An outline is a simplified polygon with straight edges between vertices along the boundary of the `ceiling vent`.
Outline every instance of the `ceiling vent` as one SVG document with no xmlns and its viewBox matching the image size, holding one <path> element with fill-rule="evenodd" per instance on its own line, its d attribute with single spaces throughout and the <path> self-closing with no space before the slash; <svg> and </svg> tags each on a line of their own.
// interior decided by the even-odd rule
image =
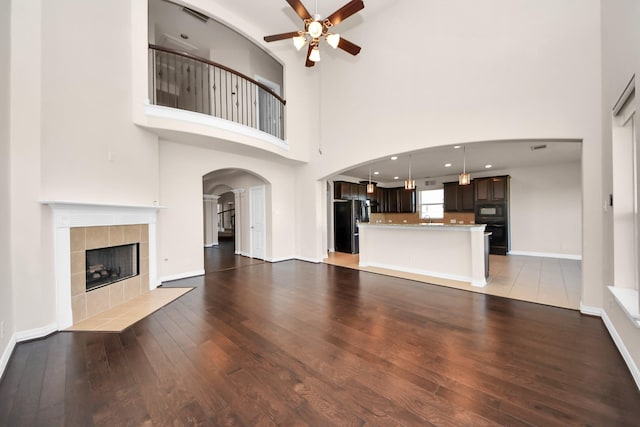
<svg viewBox="0 0 640 427">
<path fill-rule="evenodd" d="M 182 10 L 184 12 L 205 23 L 209 21 L 209 17 L 201 13 L 187 7 L 183 7 Z"/>
<path fill-rule="evenodd" d="M 547 148 L 547 145 L 545 144 L 539 144 L 541 145 L 536 145 L 530 146 L 531 151 L 533 151 L 545 149 Z"/>
<path fill-rule="evenodd" d="M 437 184 L 437 181 L 435 180 L 425 180 L 425 181 L 424 185 L 427 186 L 432 186 Z"/>
</svg>

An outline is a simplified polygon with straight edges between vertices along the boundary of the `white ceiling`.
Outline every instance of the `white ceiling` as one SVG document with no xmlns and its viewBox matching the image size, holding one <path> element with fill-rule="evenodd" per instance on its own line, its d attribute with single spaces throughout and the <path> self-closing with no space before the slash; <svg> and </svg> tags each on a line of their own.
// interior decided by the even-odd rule
<svg viewBox="0 0 640 427">
<path fill-rule="evenodd" d="M 456 175 L 463 171 L 463 163 L 466 157 L 466 171 L 472 174 L 492 170 L 500 170 L 566 163 L 580 162 L 582 143 L 571 141 L 495 141 L 493 142 L 477 142 L 458 147 L 450 146 L 431 148 L 409 153 L 399 154 L 397 161 L 387 157 L 362 164 L 356 167 L 341 172 L 342 175 L 362 180 L 368 180 L 370 169 L 372 174 L 372 181 L 383 183 L 394 183 L 396 175 L 401 182 L 408 177 L 409 159 L 411 159 L 412 178 L 416 180 Z M 532 150 L 532 147 L 546 145 L 543 149 Z M 489 170 L 484 166 L 493 165 Z M 451 167 L 445 167 L 449 162 Z"/>
</svg>

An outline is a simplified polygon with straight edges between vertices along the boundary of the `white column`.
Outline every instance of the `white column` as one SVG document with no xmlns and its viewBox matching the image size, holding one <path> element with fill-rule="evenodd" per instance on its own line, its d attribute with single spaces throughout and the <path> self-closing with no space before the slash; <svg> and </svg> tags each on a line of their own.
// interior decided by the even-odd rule
<svg viewBox="0 0 640 427">
<path fill-rule="evenodd" d="M 217 207 L 219 196 L 204 194 L 203 198 L 204 238 L 204 243 L 205 247 L 210 247 L 218 245 L 217 218 Z"/>
<path fill-rule="evenodd" d="M 235 254 L 242 254 L 242 246 L 243 224 L 242 219 L 243 217 L 241 205 L 241 196 L 245 190 L 241 188 L 232 190 L 234 194 L 235 224 Z"/>
</svg>

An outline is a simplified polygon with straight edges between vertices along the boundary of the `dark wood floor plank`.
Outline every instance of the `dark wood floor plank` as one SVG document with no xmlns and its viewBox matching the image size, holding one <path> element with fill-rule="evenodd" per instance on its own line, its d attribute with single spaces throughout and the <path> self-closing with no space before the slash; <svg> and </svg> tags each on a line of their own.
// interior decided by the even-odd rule
<svg viewBox="0 0 640 427">
<path fill-rule="evenodd" d="M 59 333 L 41 340 L 18 344 L 0 384 L 0 426 L 96 426 L 109 425 L 175 426 L 214 425 L 247 426 L 261 425 L 324 426 L 336 425 L 411 426 L 568 426 L 573 425 L 636 426 L 640 417 L 640 393 L 601 320 L 572 311 L 425 284 L 333 266 L 295 261 L 271 263 L 235 256 L 224 240 L 218 248 L 206 251 L 207 275 L 164 284 L 170 286 L 195 286 L 195 289 L 119 334 Z"/>
<path fill-rule="evenodd" d="M 20 382 L 16 390 L 12 408 L 8 415 L 8 425 L 35 425 L 37 421 L 37 416 L 43 381 L 45 375 L 46 363 L 49 347 L 47 340 L 38 340 L 25 344 L 30 347 L 29 355 L 26 360 L 26 368 L 21 377 Z"/>
</svg>

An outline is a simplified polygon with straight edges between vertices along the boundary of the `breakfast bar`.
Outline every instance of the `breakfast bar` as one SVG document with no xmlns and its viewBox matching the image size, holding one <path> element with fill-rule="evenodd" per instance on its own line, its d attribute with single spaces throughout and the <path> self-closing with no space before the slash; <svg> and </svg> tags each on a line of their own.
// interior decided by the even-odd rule
<svg viewBox="0 0 640 427">
<path fill-rule="evenodd" d="M 362 267 L 376 267 L 453 280 L 468 282 L 473 286 L 482 287 L 486 285 L 487 266 L 485 264 L 485 224 L 405 224 L 359 223 L 360 252 L 358 264 Z"/>
</svg>

